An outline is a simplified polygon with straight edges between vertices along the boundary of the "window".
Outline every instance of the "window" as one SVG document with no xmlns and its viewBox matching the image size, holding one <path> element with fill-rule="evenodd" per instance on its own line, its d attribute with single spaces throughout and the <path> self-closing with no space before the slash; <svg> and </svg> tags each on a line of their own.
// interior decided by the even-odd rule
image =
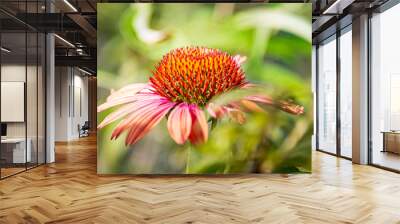
<svg viewBox="0 0 400 224">
<path fill-rule="evenodd" d="M 373 164 L 397 170 L 400 170 L 400 105 L 399 101 L 400 91 L 400 67 L 399 58 L 400 46 L 398 42 L 400 38 L 400 33 L 397 28 L 400 20 L 400 5 L 397 5 L 381 13 L 373 15 L 371 19 L 371 24 L 372 34 L 371 38 L 372 44 L 371 53 L 371 96 L 370 100 L 371 108 L 370 114 L 371 124 L 371 133 L 372 147 L 370 156 Z"/>
<path fill-rule="evenodd" d="M 352 158 L 352 37 L 351 26 L 349 26 L 343 30 L 342 30 L 340 38 L 340 154 L 345 157 Z"/>
<path fill-rule="evenodd" d="M 318 111 L 318 149 L 324 151 L 332 153 L 336 153 L 336 77 L 337 73 L 336 68 L 336 36 L 333 36 L 324 43 L 320 44 L 318 48 Z"/>
</svg>

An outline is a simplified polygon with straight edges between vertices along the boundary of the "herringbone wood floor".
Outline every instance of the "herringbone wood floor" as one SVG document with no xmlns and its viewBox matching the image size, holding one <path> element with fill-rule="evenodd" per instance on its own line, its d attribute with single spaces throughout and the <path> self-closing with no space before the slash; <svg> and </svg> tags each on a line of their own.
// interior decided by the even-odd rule
<svg viewBox="0 0 400 224">
<path fill-rule="evenodd" d="M 348 161 L 317 152 L 313 155 L 314 163 L 313 174 L 283 176 L 279 175 L 264 175 L 220 177 L 160 177 L 96 176 L 96 147 L 95 138 L 91 137 L 81 141 L 57 145 L 57 163 L 40 167 L 7 179 L 0 181 L 0 223 L 153 223 L 324 223 L 371 223 L 375 224 L 400 223 L 400 175 L 366 166 L 353 165 Z"/>
</svg>

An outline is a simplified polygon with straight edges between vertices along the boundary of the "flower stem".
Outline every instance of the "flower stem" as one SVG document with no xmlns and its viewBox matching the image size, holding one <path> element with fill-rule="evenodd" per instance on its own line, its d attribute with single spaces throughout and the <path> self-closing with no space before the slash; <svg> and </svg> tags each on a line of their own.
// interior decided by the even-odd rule
<svg viewBox="0 0 400 224">
<path fill-rule="evenodd" d="M 185 170 L 186 174 L 189 174 L 190 168 L 190 164 L 191 152 L 191 148 L 192 148 L 190 144 L 187 149 L 187 155 L 186 164 L 186 168 Z"/>
</svg>

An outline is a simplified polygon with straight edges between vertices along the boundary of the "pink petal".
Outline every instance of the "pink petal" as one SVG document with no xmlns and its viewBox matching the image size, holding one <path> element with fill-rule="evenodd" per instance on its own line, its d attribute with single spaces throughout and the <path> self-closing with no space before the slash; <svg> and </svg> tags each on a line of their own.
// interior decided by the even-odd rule
<svg viewBox="0 0 400 224">
<path fill-rule="evenodd" d="M 192 120 L 191 115 L 189 109 L 189 105 L 186 103 L 181 103 L 172 110 L 168 118 L 168 122 L 167 125 L 170 135 L 175 141 L 178 144 L 184 144 L 189 136 L 191 130 Z"/>
<path fill-rule="evenodd" d="M 135 101 L 135 96 L 128 96 L 130 97 L 126 97 L 113 100 L 109 101 L 106 101 L 106 102 L 102 104 L 97 107 L 97 112 L 101 112 L 110 108 L 116 106 L 123 104 L 130 103 Z"/>
<path fill-rule="evenodd" d="M 118 109 L 107 116 L 104 119 L 98 126 L 99 129 L 131 113 L 132 113 L 137 110 L 146 105 L 153 104 L 153 102 L 161 102 L 159 101 L 165 98 L 158 96 L 157 97 L 155 94 L 151 95 L 141 97 L 141 101 L 137 101 L 137 96 L 135 101 L 127 104 Z"/>
<path fill-rule="evenodd" d="M 259 87 L 262 87 L 256 84 L 252 83 L 245 82 L 247 83 L 244 83 L 241 87 L 241 88 L 245 89 Z"/>
<path fill-rule="evenodd" d="M 161 106 L 164 107 L 164 104 L 167 104 L 168 110 L 172 108 L 175 104 L 176 103 L 170 103 L 169 101 L 165 100 L 153 100 L 146 103 L 142 102 L 138 102 L 143 104 L 139 105 L 138 105 L 137 109 L 127 116 L 124 120 L 120 122 L 114 130 L 112 134 L 111 138 L 114 139 L 118 138 L 120 134 L 126 130 L 131 128 L 138 123 L 143 119 L 145 115 L 152 111 L 154 111 L 160 108 Z"/>
<path fill-rule="evenodd" d="M 200 144 L 206 142 L 208 138 L 208 125 L 204 112 L 195 105 L 191 105 L 190 110 L 190 111 L 192 118 L 192 128 L 189 137 L 190 141 L 194 144 Z"/>
<path fill-rule="evenodd" d="M 100 129 L 109 124 L 125 116 L 129 113 L 130 113 L 136 109 L 132 102 L 128 104 L 123 106 L 122 107 L 106 116 L 103 120 L 98 126 L 98 129 Z"/>
<path fill-rule="evenodd" d="M 218 119 L 223 117 L 227 112 L 227 110 L 225 106 L 218 106 L 212 103 L 209 103 L 206 107 L 208 112 L 210 115 L 211 116 Z"/>
<path fill-rule="evenodd" d="M 228 108 L 241 109 L 240 103 L 236 102 L 232 102 L 227 105 Z"/>
<path fill-rule="evenodd" d="M 140 92 L 135 95 L 116 98 L 110 101 L 108 101 L 104 103 L 97 108 L 99 113 L 100 112 L 103 111 L 112 107 L 119 106 L 123 104 L 131 103 L 135 101 L 147 100 L 152 99 L 159 99 L 161 96 L 155 93 L 144 93 Z"/>
<path fill-rule="evenodd" d="M 214 118 L 216 118 L 217 117 L 215 105 L 213 103 L 209 103 L 206 107 L 207 110 L 211 117 L 212 116 Z"/>
<path fill-rule="evenodd" d="M 258 95 L 254 96 L 248 96 L 244 98 L 252 101 L 259 102 L 266 104 L 273 105 L 274 103 L 274 102 L 271 97 L 267 96 L 261 96 Z"/>
<path fill-rule="evenodd" d="M 152 110 L 148 110 L 147 113 L 141 115 L 136 117 L 140 117 L 140 120 L 138 119 L 130 123 L 131 128 L 126 138 L 125 143 L 126 145 L 130 145 L 134 144 L 147 134 L 153 127 L 159 123 L 162 118 L 166 115 L 175 104 L 175 103 L 168 102 L 157 106 L 157 107 Z"/>
<path fill-rule="evenodd" d="M 145 88 L 151 86 L 147 83 L 135 83 L 123 87 L 120 89 L 111 93 L 107 100 L 112 100 L 121 96 L 125 96 L 129 95 L 129 96 L 133 95 L 137 93 Z"/>
<path fill-rule="evenodd" d="M 100 112 L 115 106 L 132 102 L 136 100 L 135 95 L 139 92 L 146 88 L 153 88 L 148 84 L 141 83 L 138 83 L 134 84 L 128 85 L 124 87 L 117 91 L 112 92 L 108 98 L 107 98 L 106 102 L 98 106 L 97 111 Z"/>
</svg>

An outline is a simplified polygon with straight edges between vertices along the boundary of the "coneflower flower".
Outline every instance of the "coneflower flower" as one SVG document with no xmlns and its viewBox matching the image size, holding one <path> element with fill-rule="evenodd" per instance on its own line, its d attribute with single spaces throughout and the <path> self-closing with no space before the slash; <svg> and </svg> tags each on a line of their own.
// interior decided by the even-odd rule
<svg viewBox="0 0 400 224">
<path fill-rule="evenodd" d="M 170 136 L 177 144 L 183 144 L 188 140 L 195 145 L 207 141 L 209 129 L 204 109 L 213 118 L 217 119 L 227 116 L 240 123 L 246 122 L 243 110 L 262 111 L 258 104 L 272 105 L 280 109 L 293 114 L 303 114 L 303 107 L 284 101 L 276 102 L 266 95 L 250 95 L 224 105 L 216 105 L 210 101 L 214 97 L 238 89 L 253 88 L 254 85 L 247 82 L 241 65 L 246 59 L 240 55 L 232 56 L 220 50 L 201 47 L 186 47 L 172 50 L 164 56 L 155 69 L 148 83 L 131 84 L 111 93 L 106 102 L 98 107 L 98 112 L 114 107 L 120 107 L 110 114 L 97 127 L 101 128 L 115 121 L 122 119 L 113 131 L 110 139 L 117 139 L 123 132 L 128 131 L 125 141 L 127 145 L 134 144 L 144 136 L 165 117 L 167 117 L 167 125 Z"/>
</svg>

